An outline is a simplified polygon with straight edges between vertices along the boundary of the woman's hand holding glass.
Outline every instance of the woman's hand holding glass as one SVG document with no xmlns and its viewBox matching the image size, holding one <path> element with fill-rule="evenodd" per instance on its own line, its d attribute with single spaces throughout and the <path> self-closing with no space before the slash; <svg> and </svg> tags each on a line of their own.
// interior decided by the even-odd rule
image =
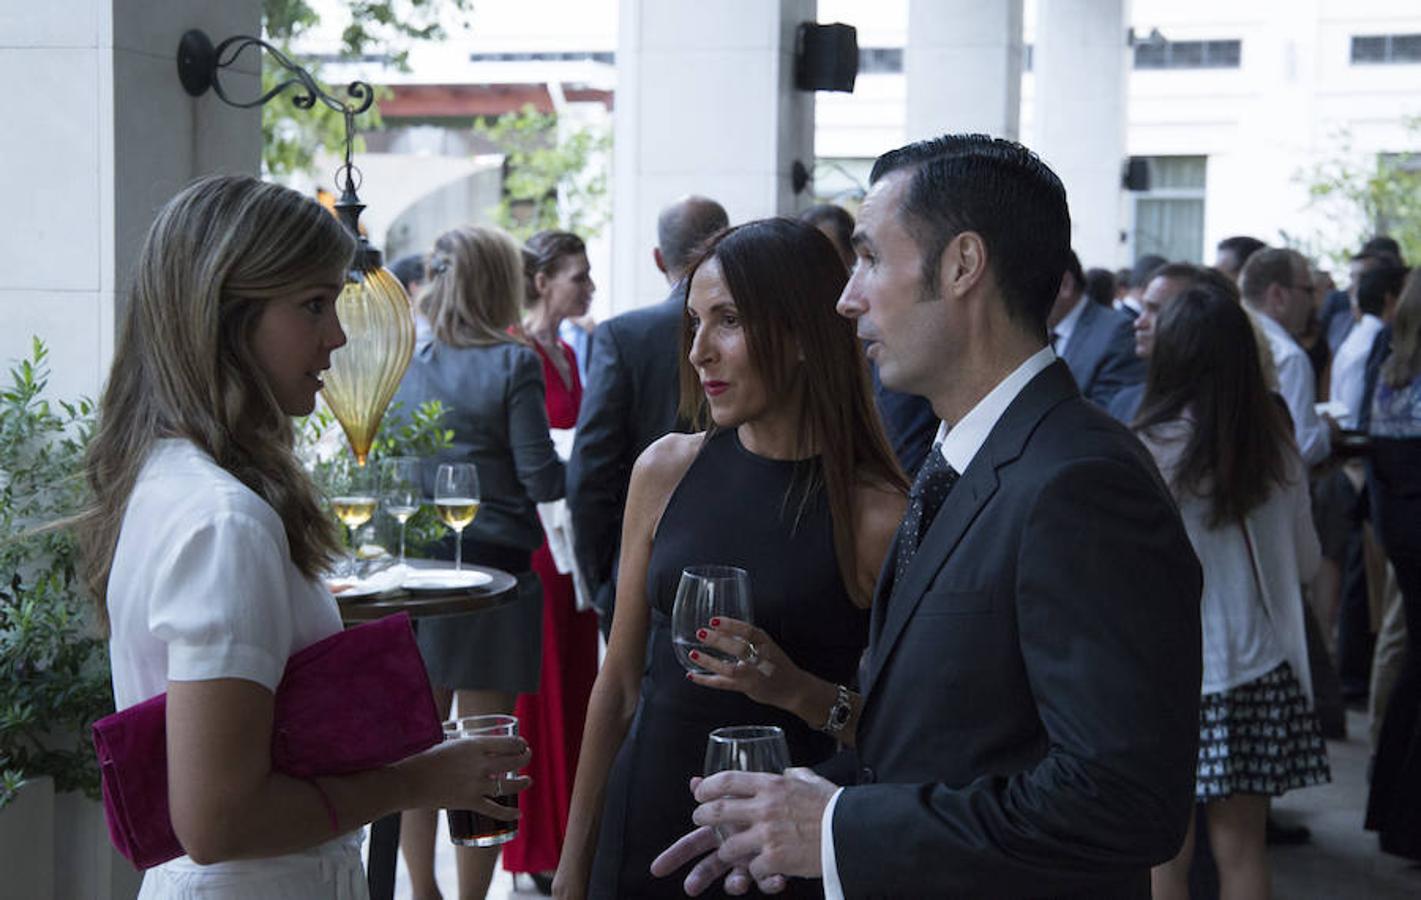
<svg viewBox="0 0 1421 900">
<path fill-rule="evenodd" d="M 525 740 L 520 737 L 477 736 L 442 742 L 399 763 L 409 789 L 413 808 L 469 809 L 503 821 L 518 819 L 518 808 L 503 805 L 489 798 L 495 795 L 513 795 L 525 790 L 532 782 L 527 776 L 509 777 L 509 773 L 525 768 L 531 759 L 531 752 Z"/>
<path fill-rule="evenodd" d="M 688 672 L 688 678 L 698 684 L 715 689 L 737 691 L 760 703 L 796 712 L 814 683 L 820 681 L 796 666 L 767 633 L 749 623 L 728 617 L 715 617 L 697 632 L 697 639 L 704 647 L 714 649 L 718 654 L 690 652 L 691 660 L 708 673 Z M 720 653 L 732 660 L 725 662 Z"/>
</svg>

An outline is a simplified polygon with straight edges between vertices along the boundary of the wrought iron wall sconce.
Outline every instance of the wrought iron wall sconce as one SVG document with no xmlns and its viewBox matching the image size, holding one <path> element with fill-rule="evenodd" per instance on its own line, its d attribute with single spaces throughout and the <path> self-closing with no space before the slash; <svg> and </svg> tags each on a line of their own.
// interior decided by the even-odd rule
<svg viewBox="0 0 1421 900">
<path fill-rule="evenodd" d="M 374 89 L 367 82 L 353 81 L 347 87 L 348 102 L 332 96 L 308 72 L 271 44 L 251 36 L 231 36 L 215 46 L 201 30 L 188 30 L 180 40 L 177 56 L 179 80 L 187 93 L 197 98 L 210 90 L 226 104 L 243 109 L 262 106 L 291 88 L 297 89 L 291 100 L 298 109 L 309 110 L 318 102 L 343 115 L 345 127 L 344 159 L 335 176 L 340 196 L 335 205 L 337 215 L 359 243 L 345 287 L 337 301 L 337 312 L 348 339 L 346 345 L 333 353 L 331 368 L 325 376 L 324 398 L 344 430 L 358 463 L 363 466 L 384 414 L 412 357 L 415 328 L 409 299 L 398 280 L 382 265 L 381 254 L 359 233 L 359 215 L 365 207 L 357 196 L 360 172 L 352 163 L 356 116 L 368 110 L 374 102 Z M 251 101 L 232 100 L 221 83 L 221 75 L 250 46 L 265 52 L 290 76 Z"/>
</svg>

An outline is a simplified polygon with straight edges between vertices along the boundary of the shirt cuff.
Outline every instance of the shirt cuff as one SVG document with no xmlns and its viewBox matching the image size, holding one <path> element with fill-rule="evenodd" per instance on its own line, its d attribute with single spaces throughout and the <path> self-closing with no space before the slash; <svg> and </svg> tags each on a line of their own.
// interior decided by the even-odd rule
<svg viewBox="0 0 1421 900">
<path fill-rule="evenodd" d="M 835 791 L 825 808 L 821 820 L 821 867 L 825 900 L 844 900 L 843 889 L 837 872 L 832 823 L 836 804 L 844 789 L 841 787 Z"/>
</svg>

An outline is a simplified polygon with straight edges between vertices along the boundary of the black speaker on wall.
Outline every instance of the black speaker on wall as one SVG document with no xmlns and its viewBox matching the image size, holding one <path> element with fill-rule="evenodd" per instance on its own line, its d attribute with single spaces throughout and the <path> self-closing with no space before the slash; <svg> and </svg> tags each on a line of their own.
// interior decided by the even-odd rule
<svg viewBox="0 0 1421 900">
<path fill-rule="evenodd" d="M 1147 159 L 1142 157 L 1127 157 L 1122 169 L 1122 187 L 1127 190 L 1137 192 L 1149 191 L 1151 187 L 1151 170 Z"/>
<path fill-rule="evenodd" d="M 858 70 L 858 49 L 856 28 L 841 23 L 827 24 L 805 22 L 798 25 L 795 60 L 795 88 L 805 91 L 826 91 L 853 92 Z"/>
</svg>

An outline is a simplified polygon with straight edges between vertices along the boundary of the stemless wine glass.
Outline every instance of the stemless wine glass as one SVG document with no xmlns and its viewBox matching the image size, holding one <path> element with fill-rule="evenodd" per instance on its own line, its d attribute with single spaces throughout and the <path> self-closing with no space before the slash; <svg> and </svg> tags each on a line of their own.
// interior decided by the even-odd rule
<svg viewBox="0 0 1421 900">
<path fill-rule="evenodd" d="M 456 570 L 462 570 L 462 530 L 476 518 L 480 503 L 479 483 L 475 466 L 469 463 L 446 463 L 439 466 L 436 474 L 434 494 L 436 509 L 441 520 L 455 532 Z"/>
<path fill-rule="evenodd" d="M 715 729 L 708 736 L 703 772 L 706 777 L 724 771 L 738 771 L 782 774 L 791 764 L 785 736 L 781 728 L 774 726 L 732 726 Z M 723 842 L 729 833 L 717 825 L 714 830 Z"/>
<path fill-rule="evenodd" d="M 711 618 L 719 616 L 752 622 L 752 612 L 748 574 L 743 568 L 721 565 L 686 566 L 681 576 L 673 608 L 673 644 L 678 660 L 690 672 L 707 674 L 708 670 L 691 660 L 689 655 L 692 650 L 732 663 L 735 657 L 702 645 L 696 632 L 707 626 Z"/>
<path fill-rule="evenodd" d="M 776 726 L 731 726 L 712 730 L 708 737 L 703 774 L 707 776 L 723 771 L 739 771 L 781 774 L 791 763 L 783 730 Z"/>
<path fill-rule="evenodd" d="M 381 461 L 381 496 L 385 511 L 399 523 L 400 533 L 399 566 L 404 567 L 406 563 L 406 524 L 420 506 L 422 491 L 419 478 L 420 470 L 419 459 L 412 457 L 393 457 Z"/>
<path fill-rule="evenodd" d="M 348 530 L 348 550 L 347 565 L 351 575 L 357 571 L 356 550 L 356 534 L 358 529 L 370 521 L 378 504 L 373 474 L 369 468 L 358 464 L 353 461 L 348 461 L 336 471 L 334 482 L 335 492 L 330 501 L 332 510 L 338 519 Z"/>
</svg>

